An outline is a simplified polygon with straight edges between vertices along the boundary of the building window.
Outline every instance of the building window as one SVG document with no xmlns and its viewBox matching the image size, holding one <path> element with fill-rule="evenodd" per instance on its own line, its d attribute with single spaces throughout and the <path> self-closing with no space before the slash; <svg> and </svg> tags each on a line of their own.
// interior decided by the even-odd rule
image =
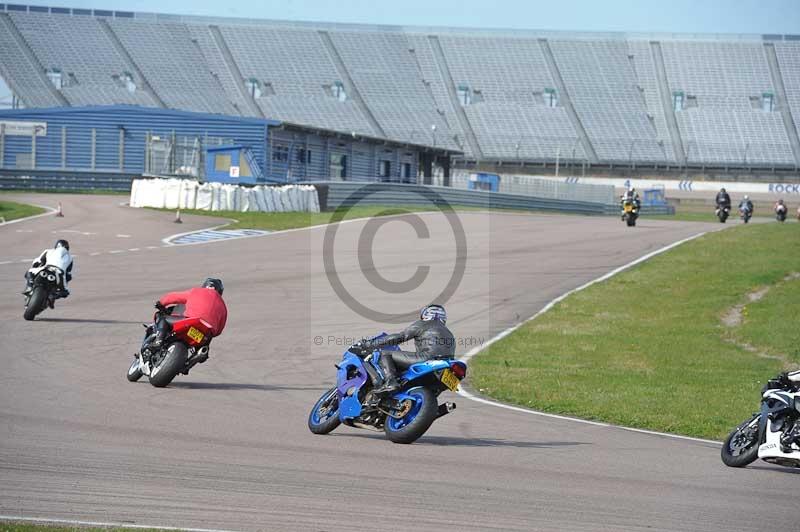
<svg viewBox="0 0 800 532">
<path fill-rule="evenodd" d="M 379 163 L 379 177 L 383 178 L 387 178 L 391 176 L 391 161 L 385 160 L 381 160 Z"/>
<path fill-rule="evenodd" d="M 463 106 L 467 106 L 471 104 L 471 92 L 469 86 L 465 84 L 460 84 L 457 88 L 457 92 L 459 103 Z"/>
<path fill-rule="evenodd" d="M 277 145 L 273 148 L 272 157 L 273 162 L 288 162 L 289 158 L 289 150 L 288 146 L 281 145 Z"/>
<path fill-rule="evenodd" d="M 334 153 L 330 153 L 330 170 L 329 174 L 331 178 L 345 179 L 347 176 L 347 156 L 342 154 Z"/>
<path fill-rule="evenodd" d="M 228 173 L 230 168 L 232 160 L 230 154 L 223 154 L 219 153 L 215 155 L 215 164 L 214 169 L 218 172 L 223 172 Z"/>
<path fill-rule="evenodd" d="M 401 163 L 401 174 L 402 182 L 407 183 L 411 183 L 411 178 L 412 164 L 408 162 Z"/>
<path fill-rule="evenodd" d="M 261 85 L 259 81 L 255 78 L 250 78 L 245 81 L 247 90 L 251 97 L 254 99 L 260 98 L 262 94 L 261 89 Z"/>
<path fill-rule="evenodd" d="M 303 164 L 311 164 L 311 150 L 302 148 L 296 150 L 295 154 L 295 158 L 296 162 Z"/>
<path fill-rule="evenodd" d="M 347 100 L 347 96 L 346 91 L 342 82 L 340 81 L 335 81 L 329 88 L 331 95 L 336 99 L 341 102 L 345 102 Z"/>
<path fill-rule="evenodd" d="M 240 177 L 251 177 L 252 173 L 249 162 L 248 162 L 245 150 L 241 150 L 239 155 Z"/>
<path fill-rule="evenodd" d="M 774 94 L 769 92 L 762 93 L 762 110 L 766 112 L 772 112 L 774 109 Z"/>
<path fill-rule="evenodd" d="M 557 90 L 552 88 L 544 88 L 544 99 L 545 105 L 549 107 L 554 108 L 558 107 L 559 101 Z"/>
<path fill-rule="evenodd" d="M 683 91 L 676 91 L 672 93 L 672 98 L 673 108 L 674 112 L 681 112 L 684 108 L 684 101 L 685 95 Z"/>
<path fill-rule="evenodd" d="M 47 76 L 56 89 L 60 90 L 63 85 L 62 73 L 60 69 L 55 68 L 51 68 L 46 71 Z"/>
</svg>

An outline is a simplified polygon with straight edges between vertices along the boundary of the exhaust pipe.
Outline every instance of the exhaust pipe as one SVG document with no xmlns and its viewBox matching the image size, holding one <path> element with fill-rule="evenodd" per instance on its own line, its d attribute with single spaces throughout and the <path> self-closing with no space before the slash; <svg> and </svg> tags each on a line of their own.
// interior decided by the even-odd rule
<svg viewBox="0 0 800 532">
<path fill-rule="evenodd" d="M 456 409 L 456 404 L 451 402 L 447 402 L 442 404 L 438 407 L 437 419 L 444 416 L 448 414 Z"/>
</svg>

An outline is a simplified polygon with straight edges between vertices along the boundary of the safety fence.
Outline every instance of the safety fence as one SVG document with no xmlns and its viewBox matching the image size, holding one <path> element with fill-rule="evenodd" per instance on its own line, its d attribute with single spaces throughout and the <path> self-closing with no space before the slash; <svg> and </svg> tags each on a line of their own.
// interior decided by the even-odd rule
<svg viewBox="0 0 800 532">
<path fill-rule="evenodd" d="M 615 202 L 615 194 L 614 187 L 606 184 L 579 183 L 563 180 L 555 180 L 523 175 L 501 174 L 498 185 L 498 192 L 512 194 L 564 200 L 609 204 Z M 462 171 L 456 171 L 451 177 L 451 184 L 452 188 L 468 189 L 472 178 L 472 174 Z"/>
<path fill-rule="evenodd" d="M 41 190 L 68 191 L 85 191 L 94 190 L 121 192 L 127 192 L 131 189 L 132 176 L 110 176 L 101 174 L 96 176 L 76 175 L 65 175 L 39 175 L 33 176 L 23 175 L 19 176 L 13 175 L 0 175 L 0 190 Z"/>
<path fill-rule="evenodd" d="M 449 206 L 461 206 L 496 209 L 562 212 L 566 213 L 603 215 L 619 213 L 619 206 L 615 203 L 599 203 L 535 197 L 522 195 L 434 186 L 375 183 L 367 184 L 336 182 L 318 182 L 313 184 L 318 188 L 320 199 L 320 207 L 324 210 L 362 205 L 417 206 L 434 206 L 442 208 Z M 668 206 L 642 208 L 642 214 L 674 214 L 674 207 Z"/>
<path fill-rule="evenodd" d="M 193 180 L 179 179 L 135 179 L 131 185 L 130 207 L 149 207 L 175 209 L 196 209 L 210 211 L 265 212 L 320 212 L 320 207 L 316 188 L 310 185 L 256 186 L 249 187 L 215 183 L 200 184 Z"/>
</svg>

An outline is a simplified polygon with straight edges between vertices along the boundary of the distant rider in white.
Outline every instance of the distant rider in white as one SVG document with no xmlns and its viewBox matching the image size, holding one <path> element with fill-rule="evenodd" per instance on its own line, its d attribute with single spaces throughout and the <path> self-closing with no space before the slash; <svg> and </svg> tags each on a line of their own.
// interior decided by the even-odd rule
<svg viewBox="0 0 800 532">
<path fill-rule="evenodd" d="M 27 284 L 23 294 L 28 295 L 32 292 L 33 286 L 33 280 L 38 273 L 47 266 L 53 266 L 58 268 L 64 272 L 63 279 L 63 286 L 59 287 L 59 291 L 56 296 L 60 298 L 65 298 L 69 296 L 69 291 L 66 285 L 72 280 L 73 259 L 69 250 L 69 241 L 60 238 L 51 249 L 45 249 L 38 258 L 34 260 L 30 269 L 26 272 L 25 277 Z"/>
</svg>

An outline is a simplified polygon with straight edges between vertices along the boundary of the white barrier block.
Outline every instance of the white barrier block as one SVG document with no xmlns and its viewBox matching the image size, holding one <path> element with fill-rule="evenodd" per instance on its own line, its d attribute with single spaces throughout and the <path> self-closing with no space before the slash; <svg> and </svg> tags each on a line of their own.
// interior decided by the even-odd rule
<svg viewBox="0 0 800 532">
<path fill-rule="evenodd" d="M 276 200 L 276 197 L 274 187 L 264 187 L 264 195 L 266 207 L 266 212 L 279 212 L 279 204 Z"/>
<path fill-rule="evenodd" d="M 177 179 L 170 179 L 166 180 L 159 180 L 161 185 L 163 197 L 163 207 L 169 209 L 177 209 L 180 203 L 182 181 Z"/>
<path fill-rule="evenodd" d="M 217 211 L 221 210 L 222 194 L 221 188 L 221 184 L 217 183 L 211 183 L 212 190 L 212 194 L 211 211 Z"/>
<path fill-rule="evenodd" d="M 183 193 L 181 194 L 180 207 L 182 209 L 195 209 L 197 199 L 198 183 L 190 180 L 183 180 Z"/>
<path fill-rule="evenodd" d="M 267 201 L 265 195 L 265 190 L 263 186 L 257 186 L 253 188 L 257 204 L 257 210 L 260 212 L 267 212 L 268 208 Z"/>
</svg>

